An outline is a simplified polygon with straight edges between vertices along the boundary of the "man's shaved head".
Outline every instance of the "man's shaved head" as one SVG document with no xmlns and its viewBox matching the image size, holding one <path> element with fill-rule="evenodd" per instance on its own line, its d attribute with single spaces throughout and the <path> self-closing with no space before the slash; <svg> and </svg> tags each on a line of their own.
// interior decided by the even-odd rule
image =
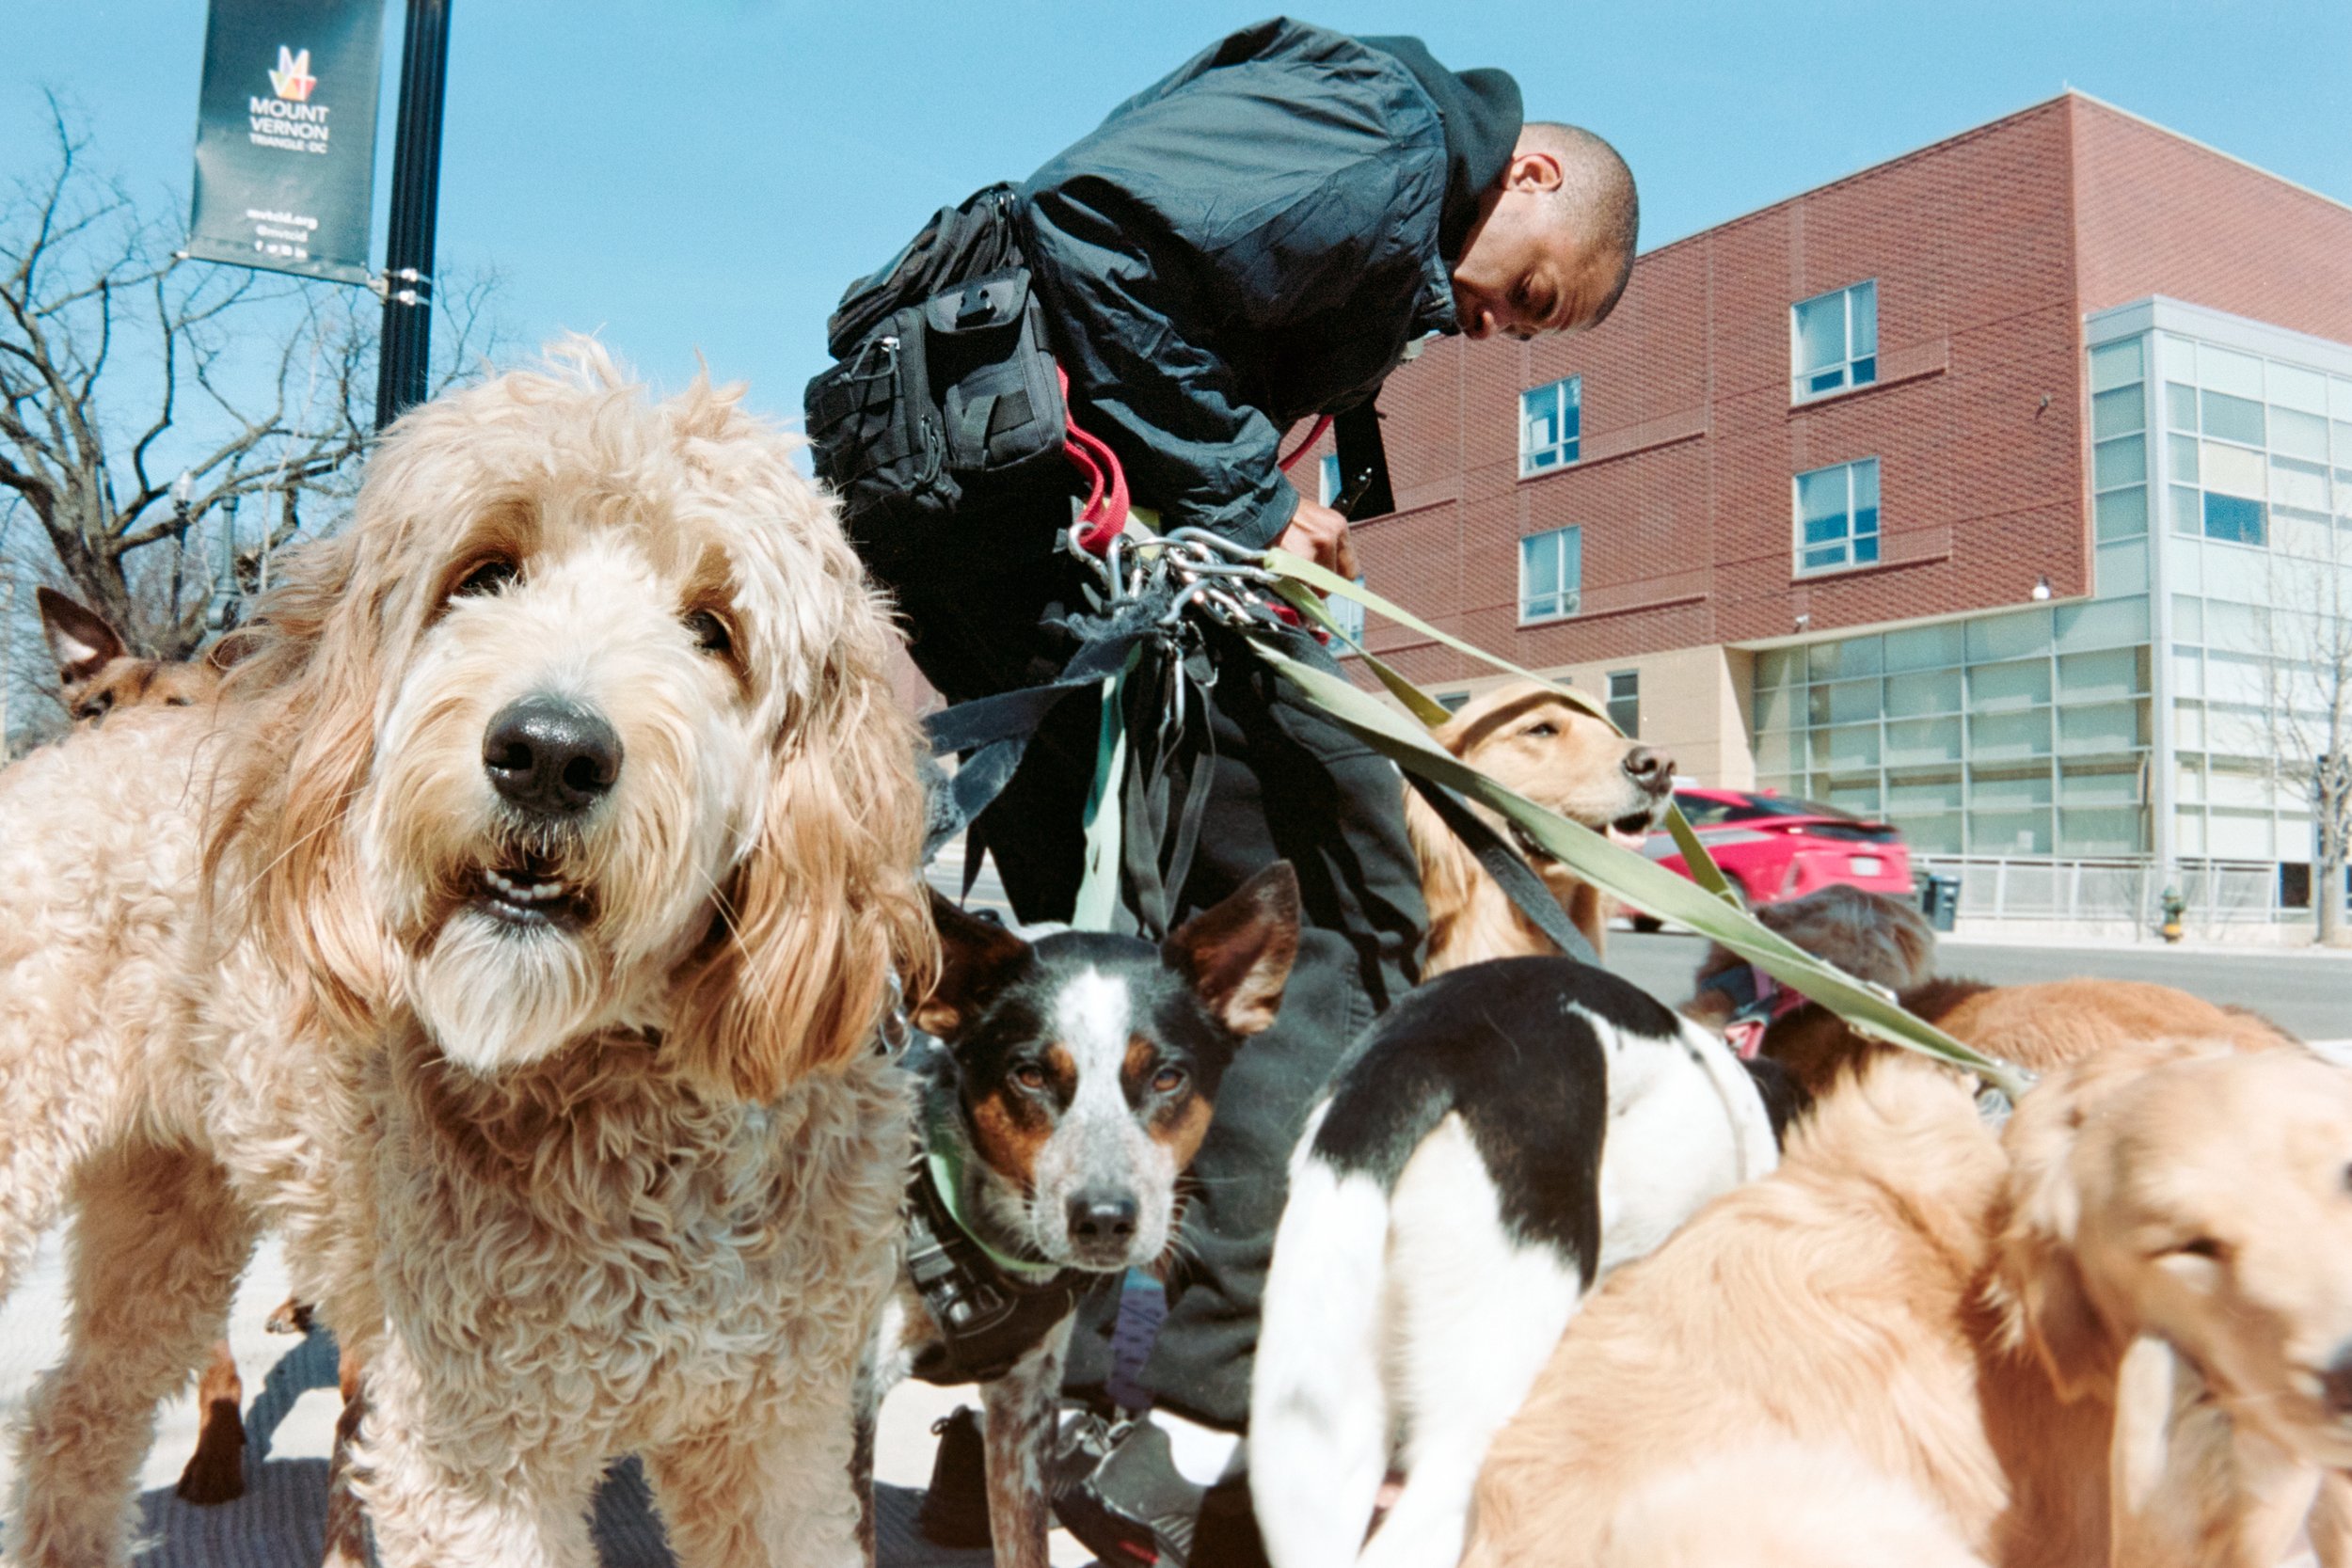
<svg viewBox="0 0 2352 1568">
<path fill-rule="evenodd" d="M 1510 163 L 1486 195 L 1480 216 L 1453 269 L 1460 330 L 1474 338 L 1499 333 L 1520 337 L 1585 330 L 1606 318 L 1629 283 L 1637 246 L 1639 213 L 1634 179 L 1624 160 L 1607 141 L 1579 127 L 1547 120 L 1523 124 Z"/>
<path fill-rule="evenodd" d="M 1638 244 L 1639 214 L 1638 194 L 1631 170 L 1614 148 L 1603 138 L 1578 126 L 1554 121 L 1529 121 L 1523 126 L 1517 147 L 1549 151 L 1561 161 L 1563 180 L 1551 198 L 1560 209 L 1561 219 L 1581 230 L 1589 243 L 1621 262 L 1614 287 L 1610 291 L 1603 313 L 1615 303 L 1629 277 Z"/>
</svg>

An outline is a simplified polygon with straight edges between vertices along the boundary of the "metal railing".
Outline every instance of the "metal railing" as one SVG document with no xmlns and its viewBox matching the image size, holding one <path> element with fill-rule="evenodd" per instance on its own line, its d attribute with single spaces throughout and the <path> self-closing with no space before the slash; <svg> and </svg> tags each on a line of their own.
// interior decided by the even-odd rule
<svg viewBox="0 0 2352 1568">
<path fill-rule="evenodd" d="M 1961 878 L 1959 915 L 1964 919 L 2106 923 L 2128 922 L 2151 933 L 2163 922 L 2161 900 L 2167 884 L 2156 863 L 2139 858 L 2070 859 L 1913 856 L 1919 870 Z M 2314 918 L 2311 908 L 2288 908 L 2280 903 L 2279 868 L 2275 863 L 2183 859 L 2171 882 L 2187 905 L 2183 923 L 2192 930 L 2308 922 Z"/>
</svg>

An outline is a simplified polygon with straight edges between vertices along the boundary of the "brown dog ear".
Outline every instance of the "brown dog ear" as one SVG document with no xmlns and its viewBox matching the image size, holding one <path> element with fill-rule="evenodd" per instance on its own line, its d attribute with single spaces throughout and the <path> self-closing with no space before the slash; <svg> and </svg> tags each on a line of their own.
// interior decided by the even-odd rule
<svg viewBox="0 0 2352 1568">
<path fill-rule="evenodd" d="M 2035 1104 L 2036 1098 L 2058 1090 L 2062 1098 L 2079 1092 L 2079 1085 L 2045 1084 L 2022 1104 L 2005 1140 L 2010 1160 L 2004 1221 L 1996 1239 L 1992 1298 L 2002 1316 L 2005 1336 L 2012 1345 L 2027 1349 L 2042 1362 L 2061 1398 L 2070 1401 L 2109 1390 L 2127 1341 L 2092 1298 L 2075 1254 L 2083 1205 L 2072 1161 L 2082 1122 L 2082 1107 L 2074 1101 Z"/>
<path fill-rule="evenodd" d="M 70 685 L 89 679 L 113 659 L 125 656 L 125 645 L 107 621 L 66 595 L 45 587 L 38 588 L 36 597 L 43 630 L 62 684 Z"/>
<path fill-rule="evenodd" d="M 1264 1031 L 1275 1020 L 1297 952 L 1301 913 L 1297 878 L 1290 863 L 1282 860 L 1256 874 L 1221 902 L 1193 917 L 1170 935 L 1162 949 L 1164 958 L 1189 980 L 1210 1012 L 1235 1035 L 1249 1036 Z"/>
<path fill-rule="evenodd" d="M 941 941 L 942 961 L 936 984 L 910 1011 L 914 1025 L 934 1037 L 950 1040 L 958 1038 L 983 1005 L 997 992 L 1030 951 L 1029 944 L 1004 926 L 971 915 L 933 889 L 930 892 L 932 920 Z"/>
</svg>

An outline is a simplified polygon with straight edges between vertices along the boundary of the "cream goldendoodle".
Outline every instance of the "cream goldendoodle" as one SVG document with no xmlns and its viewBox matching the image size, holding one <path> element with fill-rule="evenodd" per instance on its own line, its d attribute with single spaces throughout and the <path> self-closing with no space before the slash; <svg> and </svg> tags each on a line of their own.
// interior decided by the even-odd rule
<svg viewBox="0 0 2352 1568">
<path fill-rule="evenodd" d="M 914 733 L 885 684 L 890 629 L 821 498 L 788 464 L 788 443 L 705 385 L 655 404 L 584 343 L 545 373 L 513 373 L 406 415 L 373 461 L 351 531 L 309 551 L 265 608 L 220 708 L 135 715 L 42 752 L 0 777 L 0 1293 L 59 1211 L 74 1213 L 70 1349 L 32 1401 L 8 1545 L 27 1564 L 118 1563 L 154 1406 L 202 1358 L 258 1228 L 282 1227 L 296 1288 L 366 1359 L 368 1409 L 354 1465 L 386 1564 L 590 1564 L 587 1502 L 609 1459 L 641 1451 L 682 1563 L 855 1562 L 857 1509 L 849 1482 L 851 1388 L 869 1318 L 890 1286 L 907 1139 L 903 1085 L 872 1044 L 894 969 L 919 985 L 931 944 L 915 875 L 921 821 Z"/>
</svg>

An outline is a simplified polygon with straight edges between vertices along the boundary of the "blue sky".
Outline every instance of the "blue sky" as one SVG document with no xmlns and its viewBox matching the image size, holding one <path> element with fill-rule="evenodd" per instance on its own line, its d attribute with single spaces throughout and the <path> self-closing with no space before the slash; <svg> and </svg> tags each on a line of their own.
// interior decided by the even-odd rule
<svg viewBox="0 0 2352 1568">
<path fill-rule="evenodd" d="M 1261 4 L 1115 5 L 1057 0 L 818 6 L 777 0 L 455 0 L 439 236 L 445 271 L 495 265 L 507 278 L 503 313 L 526 343 L 567 328 L 595 330 L 660 383 L 691 376 L 698 349 L 721 376 L 748 378 L 758 407 L 797 418 L 801 384 L 821 364 L 822 320 L 847 279 L 886 259 L 933 208 L 995 178 L 1020 178 L 1123 98 L 1225 30 L 1265 14 Z M 2338 0 L 1849 3 L 1427 4 L 1337 0 L 1303 13 L 1347 31 L 1420 33 L 1447 64 L 1513 69 L 1534 114 L 1588 123 L 1622 147 L 1643 187 L 1645 245 L 1660 244 L 2055 94 L 2068 83 L 2330 196 L 2352 203 L 2352 8 Z M 0 90 L 0 181 L 25 174 L 47 150 L 40 88 L 55 87 L 87 119 L 96 159 L 160 205 L 184 210 L 204 16 L 199 0 L 22 0 L 8 8 Z M 401 0 L 389 0 L 387 81 L 397 58 Z M 392 112 L 388 90 L 380 139 L 389 162 Z"/>
</svg>

